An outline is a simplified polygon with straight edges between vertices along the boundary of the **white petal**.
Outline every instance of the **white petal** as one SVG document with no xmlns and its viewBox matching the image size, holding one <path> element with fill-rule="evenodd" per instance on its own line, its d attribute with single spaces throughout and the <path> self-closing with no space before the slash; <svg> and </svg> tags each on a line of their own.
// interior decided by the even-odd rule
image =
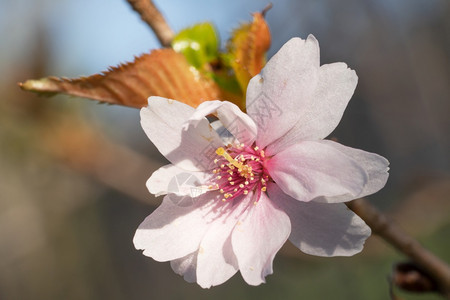
<svg viewBox="0 0 450 300">
<path fill-rule="evenodd" d="M 220 212 L 216 207 L 221 203 L 212 191 L 203 195 L 195 199 L 194 204 L 190 206 L 180 206 L 173 203 L 169 195 L 164 198 L 162 204 L 150 215 L 141 223 L 135 234 L 133 241 L 136 249 L 144 249 L 143 254 L 152 258 L 158 261 L 168 261 L 183 257 L 197 250 L 202 239 L 208 228 L 213 220 Z"/>
<path fill-rule="evenodd" d="M 358 78 L 355 72 L 347 67 L 346 63 L 334 63 L 321 66 L 319 70 L 319 77 L 317 86 L 312 97 L 307 101 L 299 103 L 298 119 L 295 121 L 295 125 L 284 135 L 280 139 L 267 147 L 267 154 L 277 153 L 298 142 L 304 140 L 315 140 L 322 139 L 329 135 L 336 127 L 340 121 L 347 105 L 352 96 L 357 84 Z"/>
<path fill-rule="evenodd" d="M 196 276 L 197 257 L 198 251 L 195 252 L 187 255 L 187 256 L 173 260 L 170 263 L 171 266 L 174 272 L 180 275 L 182 275 L 187 282 L 192 283 L 197 281 Z"/>
<path fill-rule="evenodd" d="M 363 220 L 346 207 L 344 203 L 330 203 L 302 202 L 292 198 L 285 194 L 274 184 L 269 184 L 268 189 L 269 197 L 275 202 L 289 215 L 291 222 L 292 230 L 289 238 L 291 242 L 303 252 L 309 254 L 319 256 L 351 256 L 361 251 L 365 241 L 371 234 L 370 228 L 365 224 Z"/>
<path fill-rule="evenodd" d="M 238 264 L 231 243 L 231 233 L 243 211 L 247 209 L 249 205 L 249 199 L 247 198 L 242 200 L 238 200 L 234 203 L 226 203 L 222 213 L 211 225 L 202 240 L 199 247 L 197 262 L 197 282 L 202 288 L 207 288 L 221 284 L 226 281 L 238 271 Z"/>
<path fill-rule="evenodd" d="M 160 97 L 149 97 L 149 106 L 141 109 L 141 124 L 145 132 L 149 138 L 163 155 L 172 163 L 183 169 L 193 171 L 204 170 L 208 170 L 212 167 L 211 162 L 214 158 L 210 155 L 215 155 L 214 150 L 223 145 L 220 138 L 217 134 L 211 127 L 206 119 L 199 120 L 197 126 L 192 126 L 183 129 L 183 124 L 191 117 L 195 110 L 191 107 L 178 101 L 167 99 Z"/>
<path fill-rule="evenodd" d="M 322 196 L 333 197 L 348 194 L 355 196 L 361 193 L 368 180 L 368 176 L 363 168 L 361 168 L 355 160 L 327 144 L 314 141 L 305 141 L 290 147 L 276 155 L 266 162 L 266 166 L 270 175 L 278 185 L 285 193 L 298 200 L 307 202 L 317 197 Z"/>
<path fill-rule="evenodd" d="M 313 201 L 330 203 L 345 202 L 356 198 L 360 198 L 375 193 L 385 186 L 386 183 L 389 176 L 388 169 L 389 171 L 389 163 L 387 159 L 377 154 L 364 151 L 359 149 L 351 148 L 335 142 L 327 140 L 324 140 L 319 142 L 331 146 L 356 161 L 359 166 L 368 174 L 368 179 L 361 192 L 357 195 L 347 194 L 335 197 L 319 197 L 314 199 Z"/>
<path fill-rule="evenodd" d="M 151 175 L 146 184 L 149 191 L 157 196 L 168 194 L 174 194 L 178 196 L 186 196 L 194 198 L 208 191 L 207 184 L 208 180 L 213 176 L 212 172 L 192 172 L 181 169 L 174 165 L 170 164 L 160 168 Z"/>
<path fill-rule="evenodd" d="M 198 124 L 199 121 L 203 120 L 205 116 L 212 114 L 216 114 L 218 118 L 226 129 L 241 143 L 251 145 L 254 141 L 256 137 L 256 131 L 257 133 L 256 125 L 253 120 L 239 109 L 239 107 L 232 103 L 219 101 L 207 101 L 200 104 L 190 119 L 188 124 Z"/>
<path fill-rule="evenodd" d="M 240 271 L 245 281 L 251 285 L 258 285 L 265 282 L 265 277 L 273 272 L 272 265 L 275 255 L 287 239 L 291 229 L 289 217 L 281 210 L 275 206 L 265 193 L 262 193 L 261 197 L 257 203 L 248 209 L 247 213 L 243 214 L 240 220 L 233 231 L 232 236 L 232 243 L 233 249 L 238 261 Z"/>
<path fill-rule="evenodd" d="M 258 127 L 257 145 L 262 148 L 278 139 L 289 131 L 302 116 L 303 108 L 314 99 L 312 98 L 318 81 L 319 63 L 319 46 L 317 41 L 314 36 L 310 35 L 305 41 L 299 38 L 294 38 L 288 41 L 268 62 L 262 70 L 260 75 L 255 76 L 249 83 L 246 96 L 246 101 L 247 111 L 250 116 L 256 123 Z"/>
</svg>

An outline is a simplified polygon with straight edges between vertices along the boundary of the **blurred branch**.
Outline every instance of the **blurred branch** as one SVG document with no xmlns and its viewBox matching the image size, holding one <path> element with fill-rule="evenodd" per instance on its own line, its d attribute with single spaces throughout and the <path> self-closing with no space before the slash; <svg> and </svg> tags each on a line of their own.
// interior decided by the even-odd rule
<svg viewBox="0 0 450 300">
<path fill-rule="evenodd" d="M 101 134 L 99 130 L 91 122 L 87 123 L 75 115 L 64 114 L 64 120 L 57 120 L 57 122 L 43 127 L 41 135 L 43 138 L 41 145 L 47 153 L 60 160 L 66 165 L 80 172 L 85 174 L 109 187 L 143 203 L 157 205 L 157 201 L 148 192 L 145 186 L 145 182 L 149 176 L 152 170 L 157 169 L 162 163 L 142 155 L 124 146 L 116 144 Z"/>
<path fill-rule="evenodd" d="M 140 14 L 142 20 L 146 22 L 152 29 L 162 46 L 169 47 L 174 36 L 174 33 L 165 20 L 163 16 L 154 4 L 152 0 L 127 0 L 134 10 Z"/>
<path fill-rule="evenodd" d="M 412 260 L 419 266 L 438 284 L 440 292 L 446 297 L 450 299 L 450 267 L 443 261 L 425 248 L 417 241 L 401 229 L 398 225 L 391 221 L 373 206 L 366 199 L 359 199 L 347 203 L 347 206 L 364 220 L 374 233 L 378 235 Z"/>
</svg>

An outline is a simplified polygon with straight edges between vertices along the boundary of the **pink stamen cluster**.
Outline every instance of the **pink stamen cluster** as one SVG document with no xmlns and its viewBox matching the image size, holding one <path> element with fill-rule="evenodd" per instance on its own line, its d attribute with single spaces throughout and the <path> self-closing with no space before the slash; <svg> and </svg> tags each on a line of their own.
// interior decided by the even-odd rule
<svg viewBox="0 0 450 300">
<path fill-rule="evenodd" d="M 261 193 L 266 191 L 267 182 L 269 181 L 269 176 L 264 166 L 265 155 L 264 150 L 260 150 L 256 145 L 252 147 L 242 144 L 235 146 L 228 145 L 225 148 L 221 147 L 216 150 L 216 154 L 220 157 L 213 161 L 218 167 L 212 171 L 216 176 L 213 181 L 213 184 L 208 187 L 211 189 L 218 190 L 223 196 L 222 201 L 230 201 L 241 195 L 246 195 L 251 191 L 255 191 L 255 203 L 259 200 Z"/>
</svg>

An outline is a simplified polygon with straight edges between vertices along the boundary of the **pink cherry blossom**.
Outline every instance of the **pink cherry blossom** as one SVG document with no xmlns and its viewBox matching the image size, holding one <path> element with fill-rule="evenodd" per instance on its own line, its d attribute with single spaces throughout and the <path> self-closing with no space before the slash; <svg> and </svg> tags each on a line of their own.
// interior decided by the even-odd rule
<svg viewBox="0 0 450 300">
<path fill-rule="evenodd" d="M 239 270 L 244 280 L 252 286 L 265 282 L 265 277 L 273 272 L 272 263 L 277 252 L 288 239 L 304 253 L 321 256 L 349 256 L 360 252 L 366 239 L 371 233 L 370 229 L 360 218 L 347 208 L 343 202 L 374 193 L 384 186 L 388 177 L 388 161 L 379 155 L 344 146 L 330 140 L 324 140 L 337 126 L 357 84 L 357 75 L 342 62 L 319 66 L 319 42 L 311 35 L 305 40 L 294 38 L 286 43 L 257 76 L 250 81 L 247 92 L 247 115 L 232 103 L 219 101 L 206 101 L 196 109 L 176 101 L 157 97 L 150 97 L 148 107 L 141 109 L 141 124 L 148 137 L 171 163 L 154 172 L 147 183 L 148 190 L 157 196 L 166 195 L 161 204 L 139 227 L 134 238 L 135 248 L 144 250 L 143 254 L 159 261 L 170 261 L 173 270 L 190 282 L 197 282 L 203 289 L 222 284 Z M 217 119 L 205 118 L 213 114 Z"/>
</svg>

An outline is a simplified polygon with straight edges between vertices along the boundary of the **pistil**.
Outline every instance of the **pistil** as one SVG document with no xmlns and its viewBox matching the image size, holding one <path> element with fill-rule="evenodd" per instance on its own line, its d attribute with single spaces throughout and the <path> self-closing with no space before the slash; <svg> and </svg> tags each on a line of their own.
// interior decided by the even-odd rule
<svg viewBox="0 0 450 300">
<path fill-rule="evenodd" d="M 229 145 L 225 148 L 219 147 L 215 153 L 221 157 L 213 161 L 219 166 L 212 172 L 217 175 L 212 185 L 210 185 L 211 189 L 218 190 L 223 196 L 222 201 L 230 201 L 241 195 L 247 195 L 250 191 L 254 191 L 256 199 L 255 204 L 259 199 L 261 193 L 266 191 L 266 187 L 269 177 L 263 165 L 265 157 L 264 152 L 257 147 L 246 147 L 243 143 L 234 147 Z"/>
</svg>

